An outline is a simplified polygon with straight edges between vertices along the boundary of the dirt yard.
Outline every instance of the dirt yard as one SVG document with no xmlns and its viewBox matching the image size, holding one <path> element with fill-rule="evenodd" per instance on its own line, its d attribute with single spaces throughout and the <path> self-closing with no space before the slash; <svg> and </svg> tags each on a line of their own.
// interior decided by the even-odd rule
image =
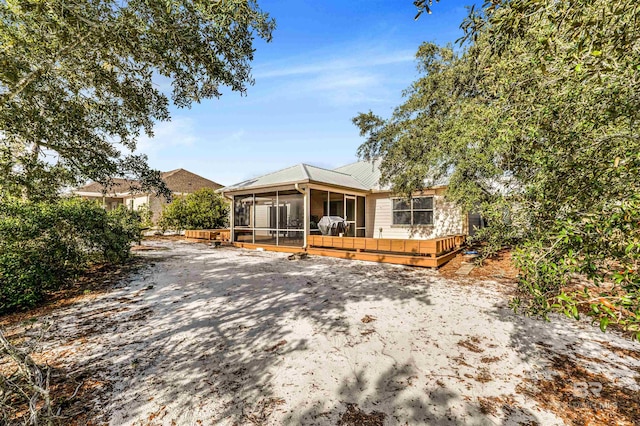
<svg viewBox="0 0 640 426">
<path fill-rule="evenodd" d="M 603 334 L 586 321 L 574 322 L 557 316 L 550 324 L 516 315 L 507 306 L 513 282 L 498 278 L 460 277 L 432 270 L 317 257 L 288 261 L 287 254 L 212 247 L 204 244 L 170 240 L 153 240 L 136 253 L 148 262 L 109 292 L 88 297 L 12 326 L 8 333 L 15 338 L 38 334 L 43 327 L 49 327 L 37 358 L 77 378 L 81 395 L 92 397 L 76 417 L 76 423 L 124 425 L 200 425 L 223 424 L 360 425 L 449 424 L 486 425 L 637 424 L 640 420 L 640 346 L 612 333 Z M 79 404 L 71 398 L 68 407 Z"/>
</svg>

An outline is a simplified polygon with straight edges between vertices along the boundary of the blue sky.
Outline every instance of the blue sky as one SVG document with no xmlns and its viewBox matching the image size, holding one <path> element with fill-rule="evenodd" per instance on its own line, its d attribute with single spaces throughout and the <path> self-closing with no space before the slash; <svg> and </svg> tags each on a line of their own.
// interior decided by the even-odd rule
<svg viewBox="0 0 640 426">
<path fill-rule="evenodd" d="M 324 1 L 262 0 L 259 6 L 275 18 L 277 26 L 271 44 L 256 39 L 256 51 L 253 66 L 254 85 L 248 88 L 247 97 L 227 91 L 220 99 L 208 100 L 189 109 L 172 108 L 172 121 L 157 124 L 154 139 L 141 138 L 138 151 L 148 155 L 150 166 L 165 171 L 182 167 L 225 185 L 231 184 L 301 162 L 331 169 L 357 160 L 356 151 L 363 140 L 350 120 L 360 112 L 372 111 L 387 118 L 402 99 L 402 91 L 418 77 L 414 56 L 420 43 L 428 41 L 444 44 L 455 41 L 462 33 L 458 26 L 466 14 L 465 6 L 473 1 L 445 0 L 435 5 L 432 15 L 424 15 L 414 22 L 415 10 L 411 0 L 328 0 Z"/>
</svg>

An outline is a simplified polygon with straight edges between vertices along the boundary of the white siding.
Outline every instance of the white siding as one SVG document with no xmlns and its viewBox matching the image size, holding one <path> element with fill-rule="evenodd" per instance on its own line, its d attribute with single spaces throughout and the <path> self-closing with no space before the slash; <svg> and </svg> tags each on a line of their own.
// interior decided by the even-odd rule
<svg viewBox="0 0 640 426">
<path fill-rule="evenodd" d="M 455 204 L 446 201 L 443 195 L 434 195 L 434 224 L 430 226 L 406 226 L 392 225 L 392 199 L 389 193 L 375 194 L 367 196 L 367 237 L 372 238 L 424 239 L 436 238 L 454 234 L 461 234 L 465 232 L 465 216 Z"/>
<path fill-rule="evenodd" d="M 148 203 L 148 197 L 147 195 L 143 195 L 141 196 L 140 196 L 133 198 L 133 208 L 134 210 L 138 210 L 140 206 L 141 206 Z"/>
</svg>

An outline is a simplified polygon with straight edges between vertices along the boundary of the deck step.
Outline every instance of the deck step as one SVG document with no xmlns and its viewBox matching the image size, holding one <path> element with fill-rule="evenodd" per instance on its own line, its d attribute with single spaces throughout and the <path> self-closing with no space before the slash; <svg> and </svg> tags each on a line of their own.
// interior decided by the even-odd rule
<svg viewBox="0 0 640 426">
<path fill-rule="evenodd" d="M 475 264 L 471 263 L 463 263 L 461 267 L 455 272 L 455 274 L 460 275 L 469 275 L 471 271 L 475 268 Z"/>
</svg>

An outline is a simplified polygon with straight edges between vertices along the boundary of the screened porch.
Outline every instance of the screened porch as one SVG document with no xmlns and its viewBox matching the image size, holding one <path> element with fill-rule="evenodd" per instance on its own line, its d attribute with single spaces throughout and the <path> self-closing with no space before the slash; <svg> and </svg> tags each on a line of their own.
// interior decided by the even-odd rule
<svg viewBox="0 0 640 426">
<path fill-rule="evenodd" d="M 307 235 L 322 235 L 317 224 L 323 216 L 340 216 L 347 222 L 346 236 L 363 238 L 366 234 L 366 199 L 364 195 L 351 192 L 340 192 L 334 188 L 328 189 L 308 186 L 303 189 L 299 188 L 260 192 L 254 192 L 233 196 L 232 223 L 232 241 L 237 243 L 294 247 L 305 247 Z"/>
</svg>

